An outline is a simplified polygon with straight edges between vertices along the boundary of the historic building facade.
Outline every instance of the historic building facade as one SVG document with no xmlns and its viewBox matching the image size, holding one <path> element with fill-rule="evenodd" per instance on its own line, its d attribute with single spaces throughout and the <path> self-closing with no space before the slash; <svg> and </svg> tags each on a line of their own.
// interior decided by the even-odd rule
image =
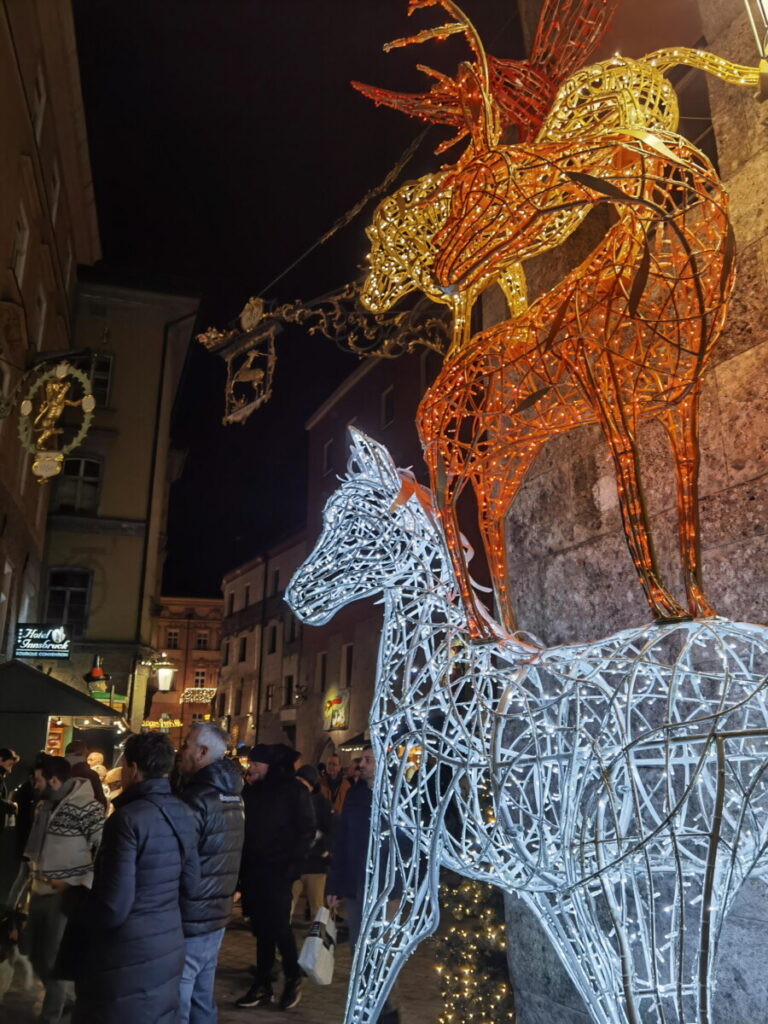
<svg viewBox="0 0 768 1024">
<path fill-rule="evenodd" d="M 197 311 L 198 299 L 98 283 L 81 284 L 77 299 L 76 336 L 78 346 L 95 351 L 99 370 L 97 406 L 90 432 L 79 449 L 66 459 L 64 471 L 53 486 L 48 522 L 47 574 L 43 606 L 46 622 L 69 624 L 74 637 L 72 658 L 58 666 L 58 676 L 76 684 L 97 656 L 101 656 L 116 692 L 128 695 L 127 717 L 130 727 L 137 732 L 148 715 L 148 689 L 153 686 L 152 610 L 160 595 L 165 540 L 168 488 L 181 470 L 182 455 L 170 446 L 171 413 Z"/>
<path fill-rule="evenodd" d="M 17 431 L 18 388 L 25 373 L 52 352 L 65 353 L 74 346 L 73 325 L 77 264 L 93 264 L 100 256 L 99 232 L 94 202 L 72 13 L 69 3 L 48 3 L 43 0 L 7 0 L 0 15 L 0 229 L 0 557 L 0 656 L 10 656 L 17 621 L 39 622 L 43 610 L 42 566 L 49 487 L 38 485 L 30 470 L 30 455 L 20 446 Z"/>
<path fill-rule="evenodd" d="M 322 405 L 307 423 L 309 466 L 306 535 L 293 537 L 227 574 L 222 581 L 224 611 L 221 683 L 215 706 L 217 719 L 229 730 L 234 742 L 289 742 L 297 748 L 306 761 L 317 762 L 346 744 L 356 748 L 366 730 L 375 674 L 381 616 L 374 602 L 358 602 L 338 613 L 327 626 L 306 628 L 294 618 L 284 600 L 285 585 L 312 547 L 321 529 L 321 511 L 347 465 L 349 425 L 353 425 L 387 444 L 399 466 L 412 466 L 419 477 L 424 478 L 414 420 L 419 397 L 439 367 L 440 358 L 427 351 L 397 360 L 375 359 L 365 360 Z"/>
<path fill-rule="evenodd" d="M 179 747 L 184 728 L 194 721 L 211 719 L 212 703 L 217 691 L 221 659 L 221 632 L 223 603 L 221 599 L 161 597 L 154 609 L 152 619 L 152 646 L 172 671 L 170 689 L 164 689 L 157 679 L 150 689 L 152 697 L 144 727 L 167 731 L 174 746 Z"/>
</svg>

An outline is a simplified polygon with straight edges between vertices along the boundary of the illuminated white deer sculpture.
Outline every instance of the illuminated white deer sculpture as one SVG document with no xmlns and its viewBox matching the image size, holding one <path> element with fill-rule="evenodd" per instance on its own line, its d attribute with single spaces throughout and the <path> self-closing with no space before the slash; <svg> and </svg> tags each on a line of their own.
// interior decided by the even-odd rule
<svg viewBox="0 0 768 1024">
<path fill-rule="evenodd" d="M 313 552 L 291 581 L 286 597 L 294 612 L 308 624 L 323 624 L 350 601 L 384 592 L 385 609 L 370 730 L 377 763 L 363 920 L 352 971 L 344 1024 L 374 1024 L 403 961 L 438 924 L 438 877 L 441 866 L 518 893 L 534 911 L 597 1024 L 710 1024 L 718 937 L 734 896 L 750 871 L 765 879 L 768 832 L 768 629 L 713 618 L 625 631 L 598 642 L 547 649 L 509 641 L 471 642 L 444 540 L 426 492 L 394 466 L 385 448 L 353 430 L 349 474 L 325 507 L 323 532 Z M 410 779 L 406 754 L 418 750 L 421 768 Z M 386 904 L 397 894 L 397 912 L 389 917 Z"/>
</svg>

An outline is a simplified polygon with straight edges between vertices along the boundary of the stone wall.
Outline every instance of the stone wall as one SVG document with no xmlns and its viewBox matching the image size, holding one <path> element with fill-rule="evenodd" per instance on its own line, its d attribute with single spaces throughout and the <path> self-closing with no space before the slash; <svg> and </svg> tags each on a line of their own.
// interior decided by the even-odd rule
<svg viewBox="0 0 768 1024">
<path fill-rule="evenodd" d="M 738 245 L 737 282 L 726 330 L 713 352 L 702 393 L 700 499 L 705 586 L 719 613 L 738 620 L 768 622 L 768 272 L 768 104 L 758 105 L 751 91 L 711 81 L 709 87 L 721 172 L 731 198 L 731 215 Z M 594 638 L 649 621 L 649 612 L 635 575 L 622 531 L 612 462 L 598 428 L 582 428 L 547 444 L 515 499 L 507 524 L 512 586 L 520 626 L 549 644 Z M 720 1024 L 749 1024 L 768 1019 L 768 984 L 766 978 L 768 900 L 765 886 L 750 880 L 743 889 L 723 934 L 714 1021 Z M 507 899 L 510 972 L 518 1000 L 518 1024 L 576 1024 L 589 1018 L 531 913 L 514 896 Z M 679 600 L 684 600 L 677 549 L 675 489 L 672 464 L 661 428 L 651 423 L 639 431 L 643 479 L 660 566 Z M 732 0 L 699 0 L 703 28 L 711 50 L 734 61 L 753 64 L 757 56 L 742 4 Z M 566 251 L 526 267 L 532 297 L 551 287 L 589 246 L 600 223 L 587 223 Z M 499 294 L 489 293 L 484 310 L 486 324 L 500 319 Z"/>
</svg>

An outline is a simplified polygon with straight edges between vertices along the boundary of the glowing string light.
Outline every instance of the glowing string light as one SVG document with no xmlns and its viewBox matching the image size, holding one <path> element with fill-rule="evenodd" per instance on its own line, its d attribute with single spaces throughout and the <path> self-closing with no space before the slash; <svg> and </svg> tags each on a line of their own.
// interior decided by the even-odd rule
<svg viewBox="0 0 768 1024">
<path fill-rule="evenodd" d="M 594 643 L 543 649 L 498 636 L 493 642 L 472 642 L 446 545 L 427 493 L 395 468 L 385 448 L 354 430 L 349 475 L 325 507 L 323 531 L 315 549 L 291 581 L 285 597 L 296 615 L 309 624 L 326 623 L 338 609 L 357 599 L 384 592 L 384 616 L 370 728 L 377 763 L 362 927 L 353 965 L 344 1024 L 374 1024 L 403 961 L 437 925 L 439 868 L 519 893 L 537 916 L 596 1024 L 710 1024 L 719 932 L 740 886 L 750 872 L 768 880 L 765 846 L 768 841 L 768 701 L 768 629 L 714 618 L 628 630 Z M 408 751 L 419 749 L 420 770 L 410 773 Z M 390 896 L 397 895 L 396 913 L 386 911 Z"/>
</svg>

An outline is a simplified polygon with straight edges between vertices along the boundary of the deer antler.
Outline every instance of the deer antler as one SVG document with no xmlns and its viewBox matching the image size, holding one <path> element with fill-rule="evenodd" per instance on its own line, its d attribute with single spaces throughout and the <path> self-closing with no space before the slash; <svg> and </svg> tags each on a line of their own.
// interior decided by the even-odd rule
<svg viewBox="0 0 768 1024">
<path fill-rule="evenodd" d="M 501 127 L 516 126 L 522 140 L 535 137 L 548 112 L 558 87 L 579 65 L 585 63 L 604 34 L 619 0 L 545 0 L 530 58 L 523 61 L 501 59 L 486 54 L 476 29 L 453 0 L 409 0 L 408 15 L 421 8 L 440 6 L 457 20 L 386 44 L 385 50 L 447 37 L 463 32 L 474 54 L 479 79 L 498 109 Z M 434 79 L 436 83 L 425 93 L 408 94 L 353 82 L 355 88 L 376 103 L 385 105 L 428 122 L 446 125 L 456 129 L 456 135 L 439 146 L 436 152 L 442 152 L 467 135 L 460 95 L 459 82 L 420 64 L 418 69 Z"/>
</svg>

